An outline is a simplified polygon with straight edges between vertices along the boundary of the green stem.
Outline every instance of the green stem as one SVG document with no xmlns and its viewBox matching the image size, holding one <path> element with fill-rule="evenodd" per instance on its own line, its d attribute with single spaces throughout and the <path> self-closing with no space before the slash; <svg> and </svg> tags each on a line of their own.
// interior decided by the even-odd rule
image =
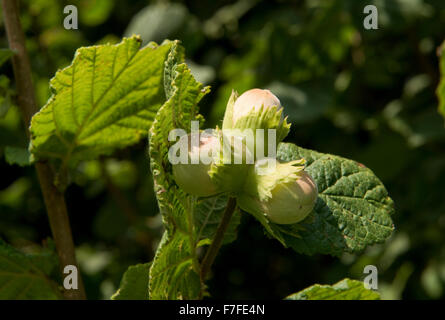
<svg viewBox="0 0 445 320">
<path fill-rule="evenodd" d="M 223 239 L 228 227 L 236 207 L 236 199 L 231 196 L 228 200 L 227 205 L 222 218 L 217 229 L 215 236 L 205 255 L 203 260 L 201 264 L 201 278 L 203 282 L 208 274 L 222 244 Z"/>
<path fill-rule="evenodd" d="M 14 75 L 17 89 L 17 103 L 21 112 L 27 135 L 29 138 L 29 133 L 28 129 L 32 117 L 38 110 L 32 79 L 31 67 L 28 54 L 25 45 L 25 37 L 20 22 L 18 6 L 15 0 L 2 0 L 3 13 L 7 36 L 10 49 L 15 53 L 12 59 Z M 62 278 L 64 277 L 63 270 L 66 265 L 73 265 L 77 266 L 74 245 L 65 201 L 64 194 L 57 189 L 54 184 L 54 175 L 52 169 L 47 163 L 37 162 L 35 166 L 38 178 L 42 191 L 51 229 L 58 253 Z M 86 297 L 80 272 L 78 272 L 78 290 L 67 290 L 63 293 L 66 299 L 85 299 Z"/>
</svg>

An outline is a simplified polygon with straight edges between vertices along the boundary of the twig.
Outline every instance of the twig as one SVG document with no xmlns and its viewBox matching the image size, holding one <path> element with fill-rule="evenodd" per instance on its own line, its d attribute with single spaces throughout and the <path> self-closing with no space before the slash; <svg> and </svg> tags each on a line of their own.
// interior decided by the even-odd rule
<svg viewBox="0 0 445 320">
<path fill-rule="evenodd" d="M 69 219 L 64 196 L 54 185 L 53 181 L 54 181 L 53 173 L 48 164 L 41 162 L 37 162 L 35 165 L 38 177 L 42 191 L 55 244 L 60 263 L 62 277 L 67 275 L 63 275 L 63 268 L 68 265 L 74 265 L 78 267 L 75 256 L 75 251 Z M 64 295 L 66 299 L 75 300 L 82 300 L 86 298 L 83 282 L 78 269 L 78 289 L 65 290 Z M 2 0 L 6 2 L 11 0 Z"/>
<path fill-rule="evenodd" d="M 236 207 L 236 199 L 231 197 L 228 200 L 226 208 L 223 214 L 222 219 L 219 224 L 214 238 L 211 244 L 207 250 L 206 254 L 201 264 L 201 278 L 203 282 L 206 278 L 208 273 L 213 263 L 222 244 L 223 239 L 229 225 L 231 218 L 232 217 Z"/>
<path fill-rule="evenodd" d="M 3 13 L 5 26 L 10 49 L 15 53 L 12 59 L 15 79 L 17 90 L 17 101 L 26 130 L 26 134 L 29 136 L 28 126 L 29 126 L 32 116 L 38 111 L 32 79 L 31 68 L 29 59 L 25 45 L 25 37 L 20 23 L 18 6 L 16 0 L 2 0 Z M 75 255 L 74 246 L 64 195 L 53 185 L 53 173 L 51 168 L 47 163 L 39 162 L 35 164 L 46 207 L 50 225 L 56 246 L 63 278 L 63 270 L 66 265 L 77 265 Z M 68 299 L 85 299 L 86 297 L 82 279 L 78 273 L 78 290 L 66 290 L 63 295 Z"/>
</svg>

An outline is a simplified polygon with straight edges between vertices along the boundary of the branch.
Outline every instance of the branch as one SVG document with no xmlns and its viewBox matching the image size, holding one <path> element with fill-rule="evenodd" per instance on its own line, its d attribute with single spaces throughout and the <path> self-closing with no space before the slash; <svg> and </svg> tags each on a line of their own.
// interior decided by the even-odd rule
<svg viewBox="0 0 445 320">
<path fill-rule="evenodd" d="M 17 88 L 17 103 L 21 112 L 26 131 L 27 136 L 29 136 L 28 128 L 32 117 L 38 110 L 32 79 L 31 68 L 29 59 L 25 45 L 25 37 L 20 23 L 19 14 L 16 0 L 2 0 L 3 13 L 5 26 L 10 49 L 15 53 L 12 59 L 15 80 Z M 77 265 L 75 255 L 74 246 L 64 195 L 53 184 L 54 179 L 52 170 L 47 163 L 39 162 L 35 164 L 39 181 L 42 191 L 53 236 L 59 258 L 62 277 L 64 277 L 63 270 L 66 265 Z M 78 290 L 67 290 L 64 294 L 67 299 L 86 299 L 83 283 L 79 273 L 78 275 Z"/>
<path fill-rule="evenodd" d="M 229 225 L 231 218 L 232 217 L 236 207 L 236 199 L 231 196 L 228 200 L 226 208 L 223 214 L 222 220 L 221 220 L 216 232 L 215 236 L 205 255 L 201 265 L 201 277 L 202 281 L 204 281 L 213 263 L 222 244 L 223 239 Z"/>
</svg>

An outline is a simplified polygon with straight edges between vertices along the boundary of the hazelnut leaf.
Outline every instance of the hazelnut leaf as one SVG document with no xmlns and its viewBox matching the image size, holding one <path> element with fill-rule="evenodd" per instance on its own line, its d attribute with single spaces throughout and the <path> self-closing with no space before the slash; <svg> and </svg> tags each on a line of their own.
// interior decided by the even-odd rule
<svg viewBox="0 0 445 320">
<path fill-rule="evenodd" d="M 123 275 L 119 289 L 116 292 L 111 298 L 113 300 L 148 300 L 148 280 L 149 270 L 151 263 L 133 265 L 128 267 L 127 271 Z"/>
<path fill-rule="evenodd" d="M 303 221 L 295 225 L 275 225 L 274 230 L 279 230 L 286 245 L 301 253 L 310 254 L 318 253 L 329 254 L 337 256 L 344 252 L 355 252 L 363 250 L 366 246 L 382 242 L 390 236 L 394 229 L 391 216 L 394 212 L 393 202 L 382 183 L 371 170 L 352 160 L 329 154 L 325 154 L 302 148 L 290 143 L 281 143 L 278 148 L 277 157 L 283 161 L 290 161 L 296 159 L 305 158 L 307 165 L 305 169 L 317 183 L 319 195 L 313 212 Z"/>
<path fill-rule="evenodd" d="M 159 108 L 165 100 L 163 85 L 164 63 L 171 48 L 176 42 L 166 41 L 163 45 L 150 44 L 141 49 L 141 40 L 137 35 L 130 38 L 124 38 L 121 43 L 114 45 L 109 44 L 78 48 L 71 65 L 57 72 L 50 82 L 53 95 L 42 109 L 33 116 L 30 127 L 31 137 L 30 150 L 33 157 L 38 160 L 47 159 L 57 159 L 62 162 L 63 168 L 74 165 L 80 160 L 94 159 L 101 155 L 107 155 L 118 149 L 137 143 L 147 132 Z"/>
<path fill-rule="evenodd" d="M 333 285 L 323 285 L 317 284 L 309 287 L 299 292 L 290 295 L 285 298 L 285 300 L 380 300 L 380 293 L 365 288 L 363 282 L 346 278 Z"/>
<path fill-rule="evenodd" d="M 183 61 L 183 52 L 181 47 L 174 45 L 165 64 L 164 77 L 164 83 L 167 100 L 158 112 L 149 133 L 149 152 L 151 169 L 154 181 L 154 187 L 166 230 L 159 245 L 149 273 L 149 299 L 196 299 L 201 298 L 206 294 L 205 287 L 200 278 L 200 266 L 196 250 L 204 243 L 211 241 L 224 209 L 227 196 L 223 195 L 216 197 L 199 199 L 186 193 L 176 184 L 168 157 L 169 148 L 176 142 L 168 141 L 169 132 L 173 129 L 181 128 L 186 130 L 190 128 L 190 121 L 202 118 L 198 113 L 198 105 L 203 96 L 209 92 L 209 88 L 196 81 L 187 66 Z M 239 215 L 235 214 L 229 227 L 230 232 L 226 235 L 226 242 L 232 241 L 236 234 L 235 230 L 239 222 Z"/>
<path fill-rule="evenodd" d="M 198 274 L 199 270 L 195 270 L 198 261 L 193 246 L 197 242 L 193 220 L 192 208 L 194 204 L 193 197 L 189 196 L 176 185 L 168 158 L 168 150 L 173 143 L 168 140 L 169 131 L 176 128 L 186 128 L 197 116 L 197 104 L 208 90 L 195 80 L 187 66 L 182 61 L 182 49 L 175 45 L 170 52 L 167 59 L 164 72 L 165 88 L 167 100 L 159 110 L 149 131 L 149 152 L 151 169 L 154 181 L 154 187 L 166 230 L 159 245 L 149 273 L 149 299 L 197 299 L 201 294 L 202 285 Z M 173 282 L 176 286 L 170 286 Z"/>
</svg>

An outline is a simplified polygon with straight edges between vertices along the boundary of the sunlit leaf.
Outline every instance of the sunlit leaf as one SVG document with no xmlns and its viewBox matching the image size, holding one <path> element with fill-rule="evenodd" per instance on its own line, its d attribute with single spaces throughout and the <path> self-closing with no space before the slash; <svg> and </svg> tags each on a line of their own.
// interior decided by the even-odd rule
<svg viewBox="0 0 445 320">
<path fill-rule="evenodd" d="M 314 210 L 306 219 L 299 223 L 291 225 L 281 225 L 261 221 L 271 235 L 281 241 L 283 245 L 290 247 L 298 252 L 308 254 L 320 253 L 324 254 L 339 255 L 344 252 L 353 252 L 360 251 L 369 245 L 382 242 L 389 237 L 394 229 L 391 217 L 394 211 L 393 203 L 381 181 L 374 175 L 372 171 L 360 163 L 334 155 L 325 154 L 302 148 L 290 143 L 280 143 L 278 150 L 278 158 L 283 161 L 289 161 L 304 158 L 307 165 L 305 169 L 317 183 L 319 195 Z"/>
<path fill-rule="evenodd" d="M 130 266 L 124 274 L 121 282 L 120 287 L 116 293 L 110 298 L 113 300 L 148 300 L 148 290 L 149 270 L 151 263 L 146 263 L 144 264 L 139 264 L 132 266 Z"/>
<path fill-rule="evenodd" d="M 203 119 L 198 114 L 198 103 L 209 90 L 196 81 L 184 61 L 182 49 L 178 46 L 174 46 L 166 63 L 165 76 L 165 91 L 168 101 L 160 108 L 149 134 L 151 168 L 153 175 L 158 204 L 161 212 L 166 230 L 157 250 L 150 272 L 150 299 L 195 299 L 202 298 L 205 293 L 205 288 L 200 275 L 200 266 L 197 254 L 197 248 L 202 245 L 210 243 L 217 225 L 224 209 L 223 203 L 225 199 L 212 198 L 208 199 L 197 199 L 185 193 L 179 188 L 174 181 L 168 157 L 169 147 L 174 143 L 168 140 L 169 131 L 178 127 L 189 131 L 191 120 Z M 235 228 L 240 219 L 235 215 L 225 242 L 233 240 Z"/>
<path fill-rule="evenodd" d="M 122 42 L 116 45 L 102 45 L 82 48 L 78 49 L 70 66 L 57 72 L 51 83 L 54 93 L 46 105 L 31 119 L 31 152 L 36 159 L 60 159 L 64 166 L 75 164 L 78 160 L 93 159 L 137 142 L 146 135 L 158 109 L 165 100 L 163 88 L 163 76 L 164 62 L 173 43 L 169 42 L 159 46 L 152 44 L 140 49 L 141 41 L 138 37 L 124 38 Z"/>
<path fill-rule="evenodd" d="M 333 285 L 322 285 L 316 284 L 297 293 L 292 294 L 285 298 L 287 300 L 380 300 L 380 295 L 376 292 L 365 288 L 363 282 L 349 279 L 344 279 Z"/>
</svg>

